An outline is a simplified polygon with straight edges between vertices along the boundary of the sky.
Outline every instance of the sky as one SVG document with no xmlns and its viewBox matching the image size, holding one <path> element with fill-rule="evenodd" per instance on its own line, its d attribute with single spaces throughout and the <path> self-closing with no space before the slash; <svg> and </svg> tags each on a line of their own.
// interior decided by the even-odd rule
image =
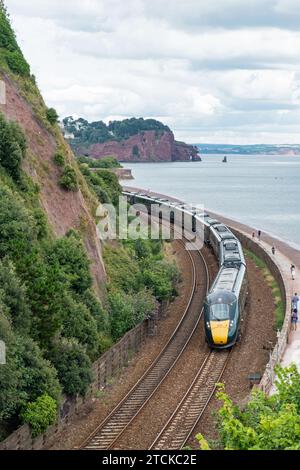
<svg viewBox="0 0 300 470">
<path fill-rule="evenodd" d="M 101 120 L 124 119 L 132 116 L 158 119 L 171 127 L 177 139 L 192 143 L 223 143 L 240 144 L 263 143 L 300 144 L 300 0 L 60 0 L 6 0 L 19 43 L 31 67 L 48 106 L 54 106 L 61 117 L 72 115 L 94 121 Z"/>
</svg>

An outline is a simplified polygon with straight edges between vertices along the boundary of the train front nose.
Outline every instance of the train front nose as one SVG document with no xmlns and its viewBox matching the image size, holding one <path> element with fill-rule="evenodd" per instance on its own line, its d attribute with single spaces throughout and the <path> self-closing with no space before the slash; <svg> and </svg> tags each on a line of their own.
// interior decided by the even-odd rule
<svg viewBox="0 0 300 470">
<path fill-rule="evenodd" d="M 226 345 L 228 341 L 229 325 L 229 320 L 226 320 L 222 321 L 211 321 L 210 323 L 212 339 L 214 344 L 219 346 Z"/>
</svg>

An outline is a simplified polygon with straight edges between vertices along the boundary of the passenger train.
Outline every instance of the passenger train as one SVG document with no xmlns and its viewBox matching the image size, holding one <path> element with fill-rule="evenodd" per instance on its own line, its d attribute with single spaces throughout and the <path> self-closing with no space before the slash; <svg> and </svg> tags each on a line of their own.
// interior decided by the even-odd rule
<svg viewBox="0 0 300 470">
<path fill-rule="evenodd" d="M 219 263 L 219 271 L 208 293 L 204 303 L 204 324 L 206 341 L 211 348 L 218 349 L 229 348 L 235 344 L 239 337 L 241 325 L 241 317 L 245 307 L 247 295 L 247 271 L 245 259 L 241 244 L 237 238 L 227 226 L 202 211 L 179 202 L 163 199 L 138 192 L 123 191 L 123 195 L 127 197 L 130 204 L 143 204 L 149 209 L 152 204 L 158 204 L 160 209 L 165 207 L 169 211 L 159 211 L 159 218 L 166 214 L 171 223 L 178 222 L 182 225 L 188 221 L 188 225 L 194 233 L 201 228 L 204 243 L 211 247 Z"/>
</svg>

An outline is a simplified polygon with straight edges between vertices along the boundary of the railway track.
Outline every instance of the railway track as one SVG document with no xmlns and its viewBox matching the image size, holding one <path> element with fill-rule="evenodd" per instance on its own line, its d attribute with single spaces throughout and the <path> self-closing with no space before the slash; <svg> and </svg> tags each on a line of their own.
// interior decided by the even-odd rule
<svg viewBox="0 0 300 470">
<path fill-rule="evenodd" d="M 199 371 L 193 382 L 171 417 L 150 447 L 150 449 L 157 450 L 164 450 L 162 449 L 174 450 L 181 449 L 186 443 L 204 412 L 208 405 L 216 389 L 216 384 L 220 381 L 229 359 L 230 355 L 230 351 L 210 351 L 205 358 Z"/>
<path fill-rule="evenodd" d="M 200 313 L 199 305 L 203 304 L 204 298 L 207 292 L 209 283 L 209 277 L 208 268 L 202 253 L 198 251 L 187 251 L 191 261 L 193 274 L 193 280 L 189 300 L 182 319 L 166 345 L 157 358 L 141 378 L 118 405 L 83 444 L 81 448 L 88 450 L 103 450 L 110 449 L 116 442 L 134 419 L 145 406 L 176 364 L 191 338 L 200 320 L 203 308 Z M 200 295 L 202 302 L 198 300 Z"/>
</svg>

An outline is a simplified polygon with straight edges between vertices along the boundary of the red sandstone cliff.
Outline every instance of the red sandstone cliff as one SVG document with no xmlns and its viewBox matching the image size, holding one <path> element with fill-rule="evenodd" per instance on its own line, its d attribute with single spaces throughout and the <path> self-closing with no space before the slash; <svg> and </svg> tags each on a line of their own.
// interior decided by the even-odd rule
<svg viewBox="0 0 300 470">
<path fill-rule="evenodd" d="M 144 131 L 123 141 L 110 141 L 100 144 L 94 144 L 88 147 L 79 146 L 76 150 L 77 155 L 86 155 L 98 159 L 112 155 L 122 162 L 137 162 L 172 161 L 187 161 L 199 159 L 198 150 L 191 145 L 176 141 L 172 132 L 165 131 L 159 134 L 155 131 Z"/>
<path fill-rule="evenodd" d="M 40 200 L 55 234 L 61 236 L 73 228 L 81 230 L 90 259 L 95 284 L 100 290 L 106 277 L 101 251 L 101 246 L 96 234 L 96 227 L 90 211 L 88 189 L 72 192 L 64 191 L 58 183 L 60 171 L 53 161 L 53 156 L 57 148 L 58 143 L 64 145 L 68 160 L 72 161 L 74 157 L 72 151 L 65 143 L 61 133 L 55 138 L 39 120 L 30 104 L 22 95 L 17 84 L 6 75 L 0 73 L 0 78 L 5 81 L 6 89 L 6 105 L 0 105 L 0 111 L 9 119 L 19 123 L 25 133 L 28 145 L 27 157 L 24 161 L 24 169 L 40 187 Z M 80 186 L 84 189 L 84 180 Z"/>
</svg>

